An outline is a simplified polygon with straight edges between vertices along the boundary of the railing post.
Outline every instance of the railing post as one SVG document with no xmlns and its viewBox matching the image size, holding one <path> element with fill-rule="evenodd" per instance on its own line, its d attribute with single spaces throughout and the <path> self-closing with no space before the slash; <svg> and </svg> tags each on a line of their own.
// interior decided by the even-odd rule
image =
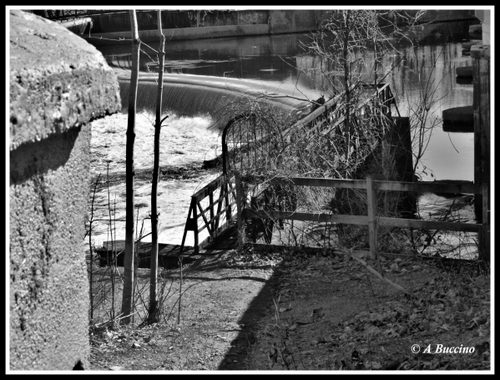
<svg viewBox="0 0 500 380">
<path fill-rule="evenodd" d="M 213 190 L 212 189 L 209 193 L 209 205 L 210 221 L 210 225 L 212 233 L 212 241 L 215 237 L 215 232 L 216 226 L 215 228 L 214 211 L 213 192 Z"/>
<path fill-rule="evenodd" d="M 222 188 L 224 189 L 224 195 L 226 206 L 226 222 L 229 224 L 232 220 L 232 214 L 231 209 L 229 196 L 230 192 L 230 181 L 229 176 L 225 175 L 224 178 L 224 184 Z"/>
<path fill-rule="evenodd" d="M 243 218 L 244 198 L 244 192 L 242 182 L 239 173 L 235 173 L 236 200 L 237 212 L 237 219 L 238 249 L 242 249 L 245 243 L 245 226 Z"/>
<path fill-rule="evenodd" d="M 200 250 L 198 238 L 198 210 L 196 207 L 196 199 L 193 198 L 193 219 L 194 223 L 193 227 L 194 237 L 194 253 L 196 254 L 200 253 Z"/>
<path fill-rule="evenodd" d="M 182 254 L 184 247 L 188 231 L 193 231 L 194 235 L 194 251 L 197 255 L 199 253 L 198 240 L 198 228 L 197 221 L 196 206 L 197 208 L 196 198 L 192 195 L 189 208 L 188 215 L 186 222 L 184 231 L 181 244 L 180 253 Z"/>
<path fill-rule="evenodd" d="M 219 197 L 217 203 L 217 209 L 215 215 L 213 229 L 214 233 L 219 229 L 220 219 L 222 209 L 223 205 L 223 200 L 225 188 L 225 177 L 221 177 L 223 178 L 219 181 L 220 190 L 219 193 Z"/>
<path fill-rule="evenodd" d="M 483 182 L 481 187 L 482 203 L 482 209 L 481 214 L 482 220 L 482 224 L 481 228 L 479 232 L 479 259 L 485 262 L 490 262 L 491 258 L 490 257 L 490 210 L 489 191 L 489 187 L 487 182 Z"/>
<path fill-rule="evenodd" d="M 371 258 L 377 258 L 377 219 L 376 221 L 377 213 L 377 191 L 373 183 L 372 177 L 368 176 L 366 180 L 367 197 L 368 217 L 369 246 L 370 250 L 370 254 Z"/>
<path fill-rule="evenodd" d="M 487 263 L 490 259 L 490 244 L 489 240 L 490 220 L 490 183 L 491 179 L 490 174 L 490 128 L 490 52 L 489 45 L 477 45 L 471 48 L 471 52 L 473 71 L 474 145 L 474 183 L 480 187 L 481 194 L 475 194 L 475 210 L 476 220 L 483 225 L 479 234 L 479 258 Z"/>
<path fill-rule="evenodd" d="M 191 206 L 189 206 L 191 210 L 192 215 L 190 219 L 189 220 L 189 228 L 192 232 L 193 230 L 194 238 L 194 253 L 196 254 L 200 253 L 200 247 L 197 245 L 199 244 L 198 239 L 198 212 L 196 199 L 195 197 L 191 197 Z"/>
</svg>

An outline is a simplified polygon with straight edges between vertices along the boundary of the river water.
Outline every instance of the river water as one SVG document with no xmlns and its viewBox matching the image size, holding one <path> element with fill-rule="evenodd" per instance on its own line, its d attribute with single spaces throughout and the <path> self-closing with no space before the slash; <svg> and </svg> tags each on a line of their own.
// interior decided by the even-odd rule
<svg viewBox="0 0 500 380">
<path fill-rule="evenodd" d="M 175 91 L 164 97 L 164 108 L 170 116 L 161 136 L 161 166 L 167 174 L 160 184 L 159 204 L 160 208 L 160 243 L 180 244 L 191 193 L 218 174 L 214 172 L 198 170 L 203 160 L 214 157 L 220 153 L 220 138 L 217 131 L 209 127 L 214 123 L 214 116 L 210 111 L 215 107 L 211 103 L 217 96 L 228 99 L 235 84 L 258 91 L 270 89 L 277 94 L 286 94 L 291 98 L 314 99 L 328 91 L 320 74 L 318 58 L 305 54 L 301 46 L 309 40 L 309 35 L 295 34 L 244 38 L 228 38 L 208 40 L 167 42 L 165 72 L 171 83 L 177 81 Z M 456 67 L 471 65 L 470 57 L 462 56 L 462 43 L 454 42 L 401 49 L 405 65 L 394 69 L 387 78 L 396 97 L 401 116 L 407 116 L 418 103 L 424 85 L 431 86 L 436 100 L 429 111 L 427 126 L 435 124 L 427 149 L 417 170 L 422 180 L 443 179 L 473 180 L 473 134 L 443 132 L 440 118 L 444 109 L 472 104 L 472 85 L 457 84 L 455 73 Z M 98 191 L 100 219 L 105 219 L 108 212 L 104 206 L 111 200 L 116 199 L 116 218 L 124 220 L 124 178 L 126 114 L 122 113 L 94 122 L 92 127 L 93 173 L 95 179 L 99 172 L 105 178 L 108 165 L 111 181 L 109 198 L 106 185 Z M 137 118 L 136 167 L 138 171 L 151 172 L 152 158 L 155 84 L 151 84 L 139 91 L 138 106 L 141 110 Z M 99 46 L 111 66 L 128 70 L 130 66 L 130 44 Z M 142 228 L 140 219 L 149 213 L 149 197 L 150 179 L 146 176 L 136 178 L 136 203 L 140 212 L 138 229 Z M 144 73 L 154 68 L 155 54 L 143 45 L 140 68 Z M 110 236 L 107 224 L 95 222 L 97 243 L 108 240 Z M 212 92 L 193 86 L 193 80 L 211 84 Z M 126 83 L 122 80 L 122 97 L 126 102 Z M 397 57 L 387 57 L 384 66 L 389 66 Z M 121 226 L 117 226 L 116 238 L 122 239 Z M 144 224 L 144 233 L 149 232 L 149 219 Z M 431 195 L 430 203 L 440 202 Z M 184 170 L 184 175 L 169 175 Z M 188 235 L 188 244 L 193 244 Z"/>
</svg>

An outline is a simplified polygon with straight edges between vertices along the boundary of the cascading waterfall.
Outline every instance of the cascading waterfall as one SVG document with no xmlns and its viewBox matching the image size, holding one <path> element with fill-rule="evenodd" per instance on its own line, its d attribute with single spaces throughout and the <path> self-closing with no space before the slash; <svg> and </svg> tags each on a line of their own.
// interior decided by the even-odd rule
<svg viewBox="0 0 500 380">
<path fill-rule="evenodd" d="M 227 117 L 222 116 L 225 108 L 238 102 L 253 101 L 260 100 L 273 105 L 287 113 L 307 103 L 306 95 L 316 99 L 317 93 L 309 91 L 308 95 L 285 87 L 279 88 L 279 84 L 267 83 L 262 81 L 183 74 L 165 74 L 164 79 L 163 102 L 162 106 L 164 110 L 172 112 L 179 116 L 187 116 L 210 115 L 219 128 L 223 128 Z M 137 110 L 154 111 L 157 85 L 157 75 L 153 73 L 140 73 L 137 102 Z M 124 110 L 128 107 L 129 75 L 126 71 L 119 71 L 120 94 L 122 99 L 122 106 Z"/>
</svg>

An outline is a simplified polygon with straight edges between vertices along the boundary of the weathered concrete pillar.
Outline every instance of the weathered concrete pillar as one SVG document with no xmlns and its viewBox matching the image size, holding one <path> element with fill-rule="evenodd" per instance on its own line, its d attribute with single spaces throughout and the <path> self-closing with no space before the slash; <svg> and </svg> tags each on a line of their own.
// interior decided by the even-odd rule
<svg viewBox="0 0 500 380">
<path fill-rule="evenodd" d="M 490 31 L 491 17 L 490 15 L 491 11 L 489 10 L 475 10 L 475 15 L 481 22 L 481 34 L 482 44 L 485 45 L 490 45 Z"/>
<path fill-rule="evenodd" d="M 89 186 L 90 121 L 121 109 L 117 79 L 99 52 L 92 46 L 60 25 L 32 14 L 19 11 L 10 11 L 10 185 L 9 193 L 10 267 L 10 328 L 9 345 L 11 370 L 72 370 L 79 362 L 88 369 L 89 342 L 88 335 L 88 309 L 89 301 L 87 271 L 83 245 Z"/>
</svg>

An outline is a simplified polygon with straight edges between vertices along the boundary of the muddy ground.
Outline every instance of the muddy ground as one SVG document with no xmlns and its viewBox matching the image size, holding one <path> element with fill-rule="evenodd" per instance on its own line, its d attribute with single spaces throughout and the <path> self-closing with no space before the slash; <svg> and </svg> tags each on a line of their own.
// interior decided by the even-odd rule
<svg viewBox="0 0 500 380">
<path fill-rule="evenodd" d="M 163 271 L 165 288 L 162 320 L 157 324 L 140 326 L 146 315 L 148 269 L 138 269 L 138 308 L 132 328 L 105 323 L 109 316 L 109 303 L 103 302 L 95 309 L 95 318 L 91 333 L 91 370 L 114 371 L 139 370 L 145 371 L 172 370 L 188 371 L 221 370 L 316 370 L 339 371 L 362 370 L 486 370 L 490 368 L 490 279 L 488 271 L 474 262 L 428 259 L 410 256 L 384 255 L 378 263 L 365 258 L 367 264 L 404 289 L 407 294 L 369 272 L 366 267 L 346 253 L 328 254 L 306 254 L 298 252 L 269 254 L 229 251 L 211 251 L 184 265 L 180 317 L 178 323 L 179 267 Z M 93 278 L 103 288 L 110 285 L 104 268 L 100 268 L 101 275 Z M 435 353 L 438 344 L 455 348 L 456 353 Z M 118 280 L 115 297 L 118 311 L 121 297 Z"/>
</svg>

